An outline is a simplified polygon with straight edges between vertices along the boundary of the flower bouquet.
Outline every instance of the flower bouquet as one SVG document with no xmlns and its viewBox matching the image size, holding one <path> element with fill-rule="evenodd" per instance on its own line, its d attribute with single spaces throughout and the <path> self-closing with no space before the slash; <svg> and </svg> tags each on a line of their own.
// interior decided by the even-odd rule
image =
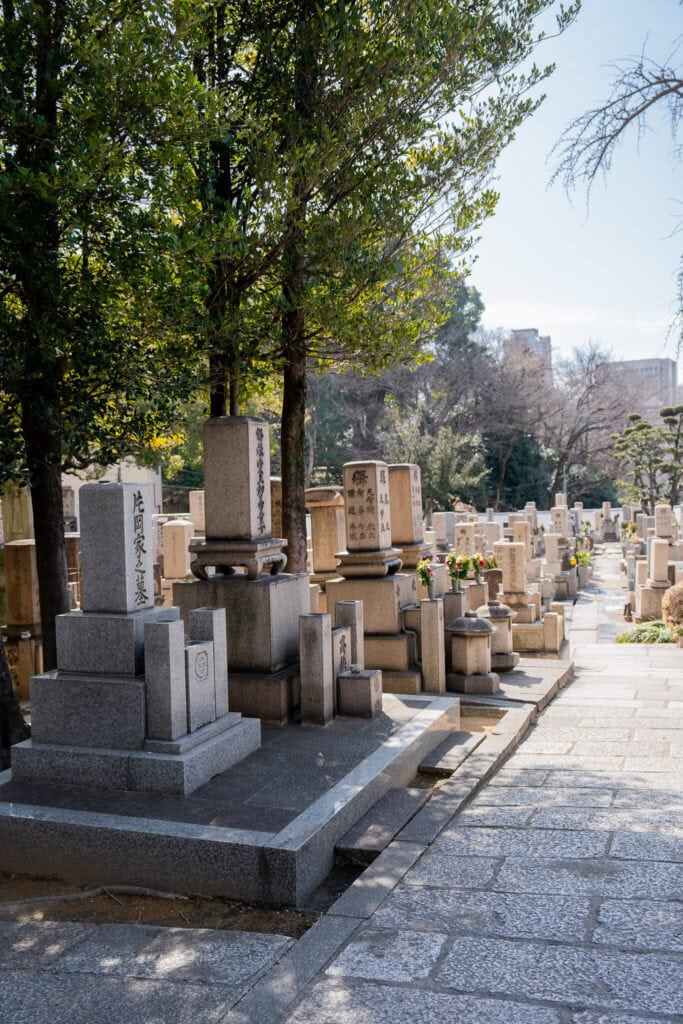
<svg viewBox="0 0 683 1024">
<path fill-rule="evenodd" d="M 446 563 L 449 577 L 451 581 L 452 590 L 457 593 L 460 589 L 460 581 L 468 578 L 471 565 L 471 561 L 469 557 L 452 552 L 447 556 Z"/>
<path fill-rule="evenodd" d="M 419 561 L 416 567 L 416 574 L 420 582 L 427 590 L 429 598 L 433 597 L 433 591 L 435 579 L 435 571 L 428 559 Z"/>
</svg>

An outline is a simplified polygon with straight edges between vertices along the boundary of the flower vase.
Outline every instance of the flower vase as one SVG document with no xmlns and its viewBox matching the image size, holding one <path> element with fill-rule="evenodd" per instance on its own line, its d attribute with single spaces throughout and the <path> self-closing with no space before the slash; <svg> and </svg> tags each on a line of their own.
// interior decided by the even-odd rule
<svg viewBox="0 0 683 1024">
<path fill-rule="evenodd" d="M 429 583 L 427 587 L 427 591 L 428 599 L 433 600 L 435 599 L 435 583 Z"/>
<path fill-rule="evenodd" d="M 460 579 L 456 578 L 451 578 L 451 588 L 453 593 L 459 593 L 461 590 L 461 583 Z"/>
<path fill-rule="evenodd" d="M 475 576 L 475 583 L 480 585 L 484 583 L 484 578 L 482 574 L 480 573 L 476 573 Z"/>
</svg>

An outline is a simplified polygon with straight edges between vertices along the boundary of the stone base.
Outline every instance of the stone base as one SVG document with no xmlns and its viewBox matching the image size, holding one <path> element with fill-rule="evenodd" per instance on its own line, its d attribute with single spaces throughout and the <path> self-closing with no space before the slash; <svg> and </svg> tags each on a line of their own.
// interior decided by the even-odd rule
<svg viewBox="0 0 683 1024">
<path fill-rule="evenodd" d="M 635 609 L 637 621 L 641 621 L 657 619 L 661 619 L 662 613 L 662 599 L 666 590 L 662 588 L 654 588 L 646 586 L 637 588 L 636 593 L 636 598 Z"/>
<path fill-rule="evenodd" d="M 255 580 L 264 571 L 276 574 L 283 571 L 288 559 L 281 549 L 287 545 L 285 538 L 271 538 L 262 541 L 218 540 L 195 538 L 190 541 L 189 548 L 191 556 L 191 572 L 201 580 L 208 580 L 207 567 L 215 568 L 218 574 L 231 575 L 236 567 L 245 567 L 248 579 Z"/>
<path fill-rule="evenodd" d="M 492 670 L 497 673 L 501 672 L 505 673 L 513 670 L 518 664 L 521 656 L 515 652 L 511 652 L 506 654 L 492 654 L 491 661 Z"/>
<path fill-rule="evenodd" d="M 353 552 L 343 551 L 334 554 L 339 561 L 338 574 L 344 578 L 369 577 L 382 577 L 395 574 L 400 570 L 402 563 L 402 550 L 393 547 L 369 552 Z"/>
<path fill-rule="evenodd" d="M 125 750 L 142 750 L 146 732 L 145 676 L 114 677 L 101 675 L 84 676 L 54 670 L 31 679 L 32 736 L 37 745 L 48 744 L 63 747 L 80 747 Z"/>
<path fill-rule="evenodd" d="M 205 581 L 200 580 L 175 584 L 173 590 L 174 605 L 179 606 L 187 629 L 190 610 L 201 607 L 225 608 L 227 617 L 228 661 L 230 672 L 243 672 L 273 674 L 298 662 L 299 646 L 299 616 L 310 611 L 309 576 L 302 574 L 263 575 L 254 580 L 241 576 L 213 576 Z"/>
<path fill-rule="evenodd" d="M 134 791 L 150 791 L 173 795 L 187 795 L 261 746 L 260 723 L 256 719 L 241 719 L 218 735 L 213 735 L 182 754 L 163 754 L 147 751 L 110 750 L 37 744 L 30 739 L 12 748 L 12 777 L 18 781 L 32 781 Z"/>
<path fill-rule="evenodd" d="M 326 588 L 328 608 L 332 609 L 337 601 L 357 600 L 364 601 L 364 632 L 371 634 L 396 634 L 402 631 L 402 613 L 404 608 L 416 603 L 417 584 L 415 574 L 400 574 L 371 579 L 353 578 L 345 579 L 339 578 L 329 581 Z"/>
<path fill-rule="evenodd" d="M 394 635 L 364 635 L 364 658 L 366 667 L 374 669 L 406 671 L 415 665 L 417 656 L 415 638 L 412 633 L 401 633 Z"/>
<path fill-rule="evenodd" d="M 420 694 L 422 691 L 422 679 L 421 672 L 417 669 L 409 669 L 404 671 L 390 670 L 382 670 L 382 687 L 383 693 L 392 694 Z"/>
<path fill-rule="evenodd" d="M 432 546 L 424 542 L 414 544 L 400 544 L 402 567 L 405 570 L 414 570 L 418 563 L 425 559 L 430 559 L 432 555 Z"/>
<path fill-rule="evenodd" d="M 144 646 L 143 641 L 144 627 L 148 622 L 167 621 L 179 618 L 179 609 L 152 607 L 139 612 L 126 614 L 70 612 L 56 616 L 57 661 L 61 671 L 108 675 L 140 675 L 144 673 Z"/>
<path fill-rule="evenodd" d="M 492 695 L 498 693 L 500 689 L 500 680 L 498 675 L 494 672 L 484 674 L 466 675 L 459 673 L 452 672 L 447 674 L 446 681 L 447 691 L 452 692 L 470 694 L 483 694 Z"/>
<path fill-rule="evenodd" d="M 296 664 L 278 672 L 270 674 L 254 673 L 230 673 L 230 706 L 235 710 L 246 716 L 260 719 L 263 724 L 271 726 L 284 726 L 300 718 L 300 687 L 299 666 Z"/>
<path fill-rule="evenodd" d="M 512 624 L 513 648 L 518 652 L 559 654 L 563 641 L 564 625 L 560 614 L 548 612 L 540 621 L 530 624 L 521 624 L 516 621 Z"/>
<path fill-rule="evenodd" d="M 377 670 L 366 670 L 359 672 L 348 672 L 340 673 L 337 677 L 337 714 L 342 716 L 375 718 L 382 710 L 382 673 Z"/>
</svg>

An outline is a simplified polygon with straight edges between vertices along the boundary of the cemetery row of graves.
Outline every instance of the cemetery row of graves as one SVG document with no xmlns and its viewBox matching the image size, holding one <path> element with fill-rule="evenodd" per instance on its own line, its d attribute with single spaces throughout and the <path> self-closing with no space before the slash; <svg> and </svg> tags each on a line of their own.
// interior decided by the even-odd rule
<svg viewBox="0 0 683 1024">
<path fill-rule="evenodd" d="M 632 506 L 615 513 L 608 502 L 593 513 L 557 494 L 549 518 L 532 503 L 503 520 L 488 512 L 437 512 L 425 528 L 419 466 L 372 461 L 345 463 L 340 486 L 314 487 L 305 494 L 310 517 L 310 573 L 287 573 L 285 540 L 280 536 L 278 481 L 270 478 L 268 425 L 246 416 L 208 420 L 204 432 L 204 490 L 190 494 L 190 514 L 170 517 L 154 513 L 151 488 L 138 483 L 92 483 L 79 489 L 78 532 L 67 535 L 74 610 L 57 618 L 57 669 L 42 673 L 34 543 L 29 536 L 7 539 L 4 550 L 7 596 L 5 636 L 20 697 L 30 703 L 31 739 L 13 746 L 11 786 L 45 786 L 44 806 L 51 807 L 50 787 L 93 788 L 103 794 L 114 791 L 188 799 L 260 753 L 263 727 L 281 727 L 296 748 L 307 730 L 324 730 L 339 719 L 358 722 L 368 746 L 358 745 L 361 771 L 381 755 L 388 760 L 349 795 L 323 808 L 326 793 L 317 793 L 304 813 L 272 831 L 273 858 L 292 852 L 292 878 L 263 887 L 263 874 L 232 876 L 230 893 L 293 901 L 325 876 L 338 838 L 380 797 L 403 754 L 414 771 L 422 755 L 458 727 L 461 701 L 496 698 L 508 681 L 523 683 L 529 657 L 565 667 L 570 664 L 565 611 L 591 579 L 591 554 L 596 542 L 622 540 L 628 581 L 628 612 L 637 619 L 660 618 L 683 565 L 683 546 L 672 508 L 661 504 L 650 518 Z M 305 816 L 309 834 L 326 836 L 314 872 L 299 846 Z M 12 528 L 21 530 L 23 493 L 13 492 Z M 14 791 L 13 829 L 18 827 L 22 791 Z M 53 827 L 64 830 L 68 824 L 57 815 Z M 130 813 L 144 820 L 145 804 Z M 103 825 L 91 824 L 92 837 Z"/>
</svg>

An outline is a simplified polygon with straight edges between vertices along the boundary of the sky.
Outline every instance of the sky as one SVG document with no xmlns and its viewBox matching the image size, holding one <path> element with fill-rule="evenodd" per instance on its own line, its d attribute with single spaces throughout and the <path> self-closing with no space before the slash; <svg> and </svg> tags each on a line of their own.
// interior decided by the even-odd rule
<svg viewBox="0 0 683 1024">
<path fill-rule="evenodd" d="M 567 123 L 609 97 L 614 61 L 644 52 L 656 62 L 666 62 L 671 57 L 676 38 L 683 36 L 683 6 L 679 0 L 585 0 L 577 21 L 558 38 L 545 41 L 534 54 L 538 64 L 556 63 L 556 71 L 544 86 L 547 98 L 533 117 L 524 123 L 498 163 L 496 188 L 501 195 L 495 215 L 482 228 L 470 281 L 481 292 L 485 307 L 483 326 L 509 329 L 535 327 L 552 338 L 554 356 L 566 356 L 590 340 L 609 350 L 613 359 L 675 356 L 675 333 L 666 334 L 676 308 L 676 275 L 683 246 L 683 231 L 672 237 L 683 216 L 683 162 L 677 159 L 664 111 L 653 110 L 649 133 L 639 141 L 633 128 L 623 139 L 614 156 L 609 174 L 594 184 L 587 209 L 585 190 L 577 190 L 569 199 L 560 182 L 547 186 L 553 167 L 550 151 Z M 675 60 L 679 68 L 683 62 L 683 43 Z M 683 383 L 683 360 L 679 364 L 679 383 Z"/>
</svg>

